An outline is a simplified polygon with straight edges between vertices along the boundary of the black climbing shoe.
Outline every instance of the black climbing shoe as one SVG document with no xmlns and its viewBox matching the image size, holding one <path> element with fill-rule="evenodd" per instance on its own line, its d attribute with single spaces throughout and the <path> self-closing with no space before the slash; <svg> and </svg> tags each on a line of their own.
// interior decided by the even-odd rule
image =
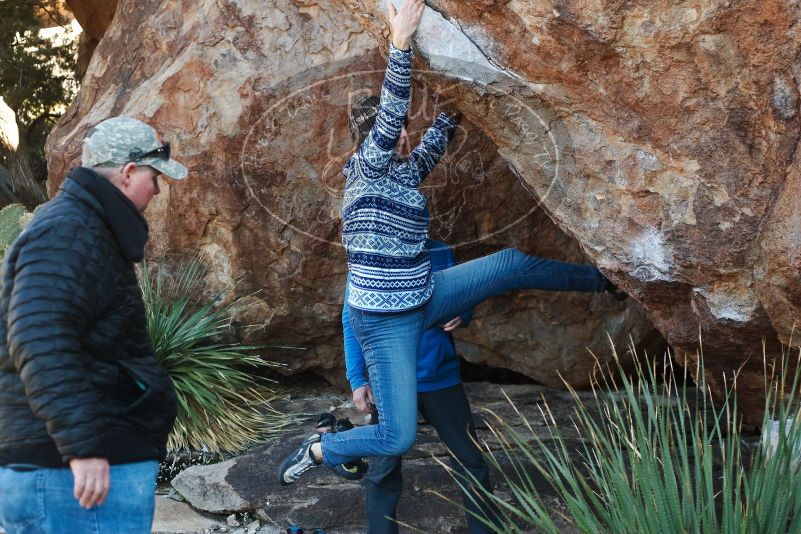
<svg viewBox="0 0 801 534">
<path fill-rule="evenodd" d="M 364 460 L 361 459 L 339 465 L 334 468 L 334 472 L 346 479 L 355 480 L 360 480 L 364 475 L 366 473 L 369 466 Z M 334 432 L 340 432 L 350 430 L 354 428 L 354 426 L 348 418 L 342 418 L 337 420 L 334 426 Z"/>
<path fill-rule="evenodd" d="M 626 293 L 618 289 L 616 285 L 612 283 L 608 278 L 604 278 L 604 291 L 610 293 L 614 299 L 614 300 L 621 301 L 625 300 L 628 296 Z"/>
<path fill-rule="evenodd" d="M 354 426 L 351 421 L 347 418 L 341 418 L 335 422 L 334 426 L 335 432 L 340 432 L 350 430 L 354 428 Z"/>
<path fill-rule="evenodd" d="M 350 480 L 361 480 L 367 472 L 369 465 L 363 459 L 357 460 L 335 466 L 331 469 L 334 473 L 343 478 Z"/>
<path fill-rule="evenodd" d="M 328 432 L 336 432 L 335 428 L 337 421 L 336 417 L 330 412 L 327 412 L 320 414 L 315 429 L 319 431 Z"/>
<path fill-rule="evenodd" d="M 333 433 L 350 430 L 355 427 L 348 418 L 336 419 L 334 415 L 329 412 L 320 414 L 315 428 L 319 432 L 328 432 Z M 330 468 L 334 473 L 343 478 L 350 480 L 358 480 L 362 479 L 369 466 L 364 460 L 361 459 L 342 464 Z"/>
</svg>

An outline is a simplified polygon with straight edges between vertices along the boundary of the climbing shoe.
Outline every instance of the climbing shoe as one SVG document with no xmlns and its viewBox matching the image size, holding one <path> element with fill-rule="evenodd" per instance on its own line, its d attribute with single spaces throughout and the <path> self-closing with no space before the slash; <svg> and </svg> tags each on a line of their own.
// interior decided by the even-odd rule
<svg viewBox="0 0 801 534">
<path fill-rule="evenodd" d="M 320 442 L 320 434 L 313 434 L 302 442 L 300 446 L 284 459 L 280 465 L 277 473 L 279 480 L 282 485 L 289 485 L 297 481 L 305 472 L 314 467 L 321 465 L 315 461 L 312 455 L 311 450 L 312 444 Z"/>
<path fill-rule="evenodd" d="M 604 291 L 610 293 L 614 299 L 614 300 L 621 301 L 625 300 L 628 296 L 626 293 L 618 289 L 616 285 L 612 283 L 608 278 L 604 278 Z"/>
</svg>

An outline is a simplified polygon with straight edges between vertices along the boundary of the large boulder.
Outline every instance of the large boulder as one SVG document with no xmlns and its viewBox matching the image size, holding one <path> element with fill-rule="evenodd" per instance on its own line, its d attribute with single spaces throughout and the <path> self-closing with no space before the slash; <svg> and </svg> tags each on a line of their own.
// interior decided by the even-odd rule
<svg viewBox="0 0 801 534">
<path fill-rule="evenodd" d="M 665 0 L 643 3 L 608 0 L 587 3 L 570 0 L 489 4 L 479 0 L 436 0 L 428 2 L 416 43 L 421 68 L 429 68 L 432 83 L 451 84 L 449 96 L 493 141 L 502 155 L 531 188 L 560 228 L 577 239 L 588 256 L 641 303 L 658 329 L 677 350 L 694 361 L 701 337 L 708 378 L 717 390 L 746 361 L 739 383 L 742 392 L 762 390 L 762 341 L 770 357 L 779 353 L 779 341 L 789 342 L 794 323 L 801 315 L 801 203 L 801 177 L 795 157 L 801 131 L 798 84 L 801 79 L 801 7 L 797 2 L 753 0 L 740 1 L 704 0 L 690 4 Z M 387 35 L 382 1 L 347 0 L 346 5 L 377 39 Z M 526 121 L 519 121 L 521 100 L 547 121 L 553 139 L 535 138 L 545 150 L 534 150 Z M 753 408 L 762 408 L 759 396 L 744 395 Z"/>
<path fill-rule="evenodd" d="M 219 287 L 242 274 L 238 295 L 247 295 L 252 304 L 242 322 L 253 325 L 248 341 L 284 347 L 270 349 L 269 356 L 287 363 L 290 372 L 310 369 L 341 383 L 343 379 L 340 311 L 347 264 L 340 242 L 341 168 L 353 147 L 347 125 L 349 103 L 359 95 L 378 91 L 385 66 L 384 52 L 343 6 L 336 2 L 260 1 L 208 1 L 193 3 L 122 0 L 92 59 L 78 96 L 48 140 L 49 193 L 54 195 L 68 168 L 78 163 L 81 139 L 93 125 L 110 116 L 126 113 L 155 125 L 173 145 L 176 156 L 192 170 L 186 183 L 163 182 L 162 192 L 147 211 L 151 226 L 150 257 L 184 257 L 200 252 L 210 264 L 210 288 Z M 603 295 L 556 295 L 528 292 L 492 300 L 478 308 L 474 326 L 460 334 L 460 346 L 469 360 L 510 368 L 552 385 L 562 385 L 560 374 L 577 386 L 586 385 L 594 361 L 587 348 L 604 358 L 610 357 L 607 333 L 620 345 L 649 338 L 653 328 L 637 302 L 618 303 Z M 539 255 L 579 262 L 589 261 L 580 245 L 557 228 L 496 146 L 480 124 L 465 120 L 448 154 L 424 186 L 433 217 L 432 234 L 453 244 L 461 261 L 513 245 Z M 435 116 L 438 103 L 449 88 L 423 75 L 417 81 L 410 126 L 416 139 Z M 515 101 L 533 137 L 548 136 L 549 124 L 540 115 L 528 113 L 528 100 Z"/>
</svg>

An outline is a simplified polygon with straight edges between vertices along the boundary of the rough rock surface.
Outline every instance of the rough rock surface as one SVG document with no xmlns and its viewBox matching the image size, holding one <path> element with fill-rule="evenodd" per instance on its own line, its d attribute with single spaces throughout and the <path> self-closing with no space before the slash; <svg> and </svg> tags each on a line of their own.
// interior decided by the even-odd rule
<svg viewBox="0 0 801 534">
<path fill-rule="evenodd" d="M 78 80 L 82 78 L 86 71 L 90 60 L 96 47 L 113 19 L 117 5 L 117 0 L 66 0 L 67 5 L 80 25 L 83 31 L 79 39 L 77 65 Z"/>
<path fill-rule="evenodd" d="M 297 435 L 284 438 L 280 444 L 272 444 L 254 449 L 247 454 L 218 464 L 191 467 L 182 472 L 173 480 L 172 485 L 196 509 L 219 514 L 252 511 L 267 525 L 299 524 L 309 527 L 321 527 L 336 533 L 364 532 L 365 514 L 362 483 L 345 481 L 321 469 L 307 473 L 302 484 L 283 487 L 275 479 L 275 470 L 280 461 L 303 436 L 308 435 L 310 422 Z M 466 532 L 464 515 L 460 509 L 431 493 L 436 491 L 449 499 L 459 501 L 461 497 L 455 483 L 436 459 L 448 462 L 446 451 L 429 424 L 421 424 L 415 446 L 404 458 L 404 491 L 398 510 L 399 520 L 413 528 L 402 532 L 412 532 L 449 533 Z M 577 437 L 569 422 L 573 403 L 568 393 L 533 385 L 503 387 L 540 438 L 548 433 L 537 405 L 545 397 L 569 443 Z M 479 439 L 495 450 L 500 447 L 484 421 L 488 410 L 498 414 L 524 434 L 520 417 L 516 415 L 497 384 L 471 383 L 467 387 L 477 423 Z M 349 415 L 358 424 L 355 412 L 348 413 L 345 397 L 317 397 L 288 403 L 295 409 L 315 414 L 328 409 L 330 404 L 339 405 L 337 416 Z M 546 499 L 553 500 L 553 506 L 561 506 L 552 490 L 543 481 L 542 489 Z M 493 482 L 497 494 L 502 495 L 507 491 L 496 472 Z M 227 503 L 241 503 L 233 508 Z"/>
<path fill-rule="evenodd" d="M 84 33 L 96 41 L 100 40 L 113 19 L 118 2 L 117 0 L 66 0 L 66 3 L 80 25 Z"/>
<path fill-rule="evenodd" d="M 152 230 L 151 257 L 174 253 L 184 256 L 200 251 L 211 263 L 211 282 L 223 283 L 242 273 L 241 294 L 252 295 L 254 306 L 242 322 L 258 325 L 250 341 L 295 348 L 271 351 L 270 356 L 288 363 L 292 372 L 309 368 L 336 380 L 343 380 L 340 317 L 345 266 L 340 237 L 341 167 L 352 148 L 346 118 L 350 100 L 378 88 L 385 63 L 374 41 L 345 8 L 335 2 L 277 1 L 123 2 L 94 55 L 77 98 L 49 139 L 49 193 L 54 194 L 67 169 L 78 161 L 81 140 L 91 126 L 108 116 L 127 113 L 157 125 L 192 172 L 186 183 L 162 182 L 162 191 L 148 210 Z M 550 295 L 531 292 L 489 301 L 477 310 L 475 325 L 460 334 L 462 350 L 470 360 L 515 369 L 550 385 L 560 385 L 559 373 L 577 386 L 585 385 L 593 361 L 586 349 L 609 356 L 607 331 L 618 345 L 626 345 L 630 334 L 637 343 L 651 335 L 652 327 L 637 302 L 617 303 L 603 295 Z M 587 259 L 577 242 L 556 228 L 528 190 L 530 186 L 513 173 L 490 137 L 466 120 L 449 153 L 425 186 L 433 215 L 432 234 L 455 244 L 462 261 L 512 245 L 539 255 L 586 263 Z M 417 137 L 436 114 L 437 85 L 417 84 L 411 125 Z M 548 124 L 525 115 L 534 133 L 546 131 Z M 520 101 L 518 112 L 525 113 L 525 101 Z"/>
<path fill-rule="evenodd" d="M 448 84 L 447 96 L 498 145 L 498 150 L 535 193 L 558 225 L 577 239 L 590 257 L 639 301 L 671 345 L 693 357 L 701 331 L 709 379 L 716 383 L 751 357 L 740 382 L 743 390 L 761 389 L 761 342 L 765 337 L 769 352 L 778 353 L 778 339 L 788 343 L 793 324 L 801 315 L 801 213 L 797 147 L 801 130 L 798 84 L 801 80 L 801 5 L 783 0 L 721 0 L 632 2 L 559 0 L 493 3 L 477 0 L 432 0 L 427 6 L 416 43 L 421 67 L 434 71 L 428 86 Z M 381 1 L 349 0 L 345 2 L 365 28 L 380 39 L 387 34 Z M 531 135 L 528 122 L 519 120 L 520 100 L 548 123 L 548 135 Z"/>
<path fill-rule="evenodd" d="M 187 504 L 183 502 L 179 502 L 167 497 L 161 496 L 157 496 L 156 501 L 153 526 L 153 534 L 182 534 L 190 532 L 196 532 L 211 528 L 214 526 L 220 527 L 221 521 L 217 519 L 212 519 L 204 516 L 194 510 Z"/>
</svg>

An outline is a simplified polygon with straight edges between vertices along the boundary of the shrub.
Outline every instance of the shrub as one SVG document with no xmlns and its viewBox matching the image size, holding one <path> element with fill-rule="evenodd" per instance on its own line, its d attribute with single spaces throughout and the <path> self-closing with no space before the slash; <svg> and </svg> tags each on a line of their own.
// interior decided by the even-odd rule
<svg viewBox="0 0 801 534">
<path fill-rule="evenodd" d="M 490 500 L 500 511 L 499 532 L 541 531 L 554 534 L 561 532 L 558 522 L 583 533 L 613 532 L 617 534 L 708 533 L 768 533 L 801 532 L 801 476 L 797 471 L 801 441 L 798 389 L 798 361 L 790 362 L 786 353 L 775 368 L 766 365 L 766 405 L 763 428 L 774 433 L 750 454 L 743 444 L 734 386 L 720 403 L 713 401 L 704 378 L 702 363 L 695 371 L 696 387 L 688 386 L 688 376 L 676 376 L 668 356 L 664 378 L 655 366 L 638 364 L 632 377 L 619 369 L 613 373 L 604 372 L 594 386 L 592 400 L 584 405 L 576 392 L 571 390 L 576 404 L 574 422 L 581 438 L 578 446 L 569 446 L 546 403 L 541 409 L 548 425 L 546 438 L 539 437 L 524 418 L 521 431 L 498 419 L 491 429 L 502 445 L 500 453 L 489 453 L 490 463 L 500 470 L 512 496 L 504 498 L 484 492 L 479 498 Z M 564 506 L 561 512 L 538 491 L 544 480 L 560 497 Z M 474 485 L 475 481 L 462 478 L 458 483 Z M 481 519 L 491 525 L 490 517 Z"/>
<path fill-rule="evenodd" d="M 186 449 L 216 453 L 239 451 L 256 442 L 278 432 L 289 423 L 289 417 L 273 409 L 269 403 L 275 398 L 274 382 L 251 373 L 268 368 L 276 368 L 277 364 L 262 359 L 256 352 L 264 347 L 246 346 L 230 340 L 233 320 L 246 307 L 241 298 L 222 303 L 222 292 L 204 300 L 202 296 L 202 281 L 206 271 L 197 258 L 178 267 L 176 275 L 169 278 L 163 268 L 153 273 L 150 265 L 144 262 L 140 278 L 146 312 L 148 329 L 157 358 L 172 378 L 178 399 L 178 416 L 167 446 L 173 450 Z"/>
</svg>

